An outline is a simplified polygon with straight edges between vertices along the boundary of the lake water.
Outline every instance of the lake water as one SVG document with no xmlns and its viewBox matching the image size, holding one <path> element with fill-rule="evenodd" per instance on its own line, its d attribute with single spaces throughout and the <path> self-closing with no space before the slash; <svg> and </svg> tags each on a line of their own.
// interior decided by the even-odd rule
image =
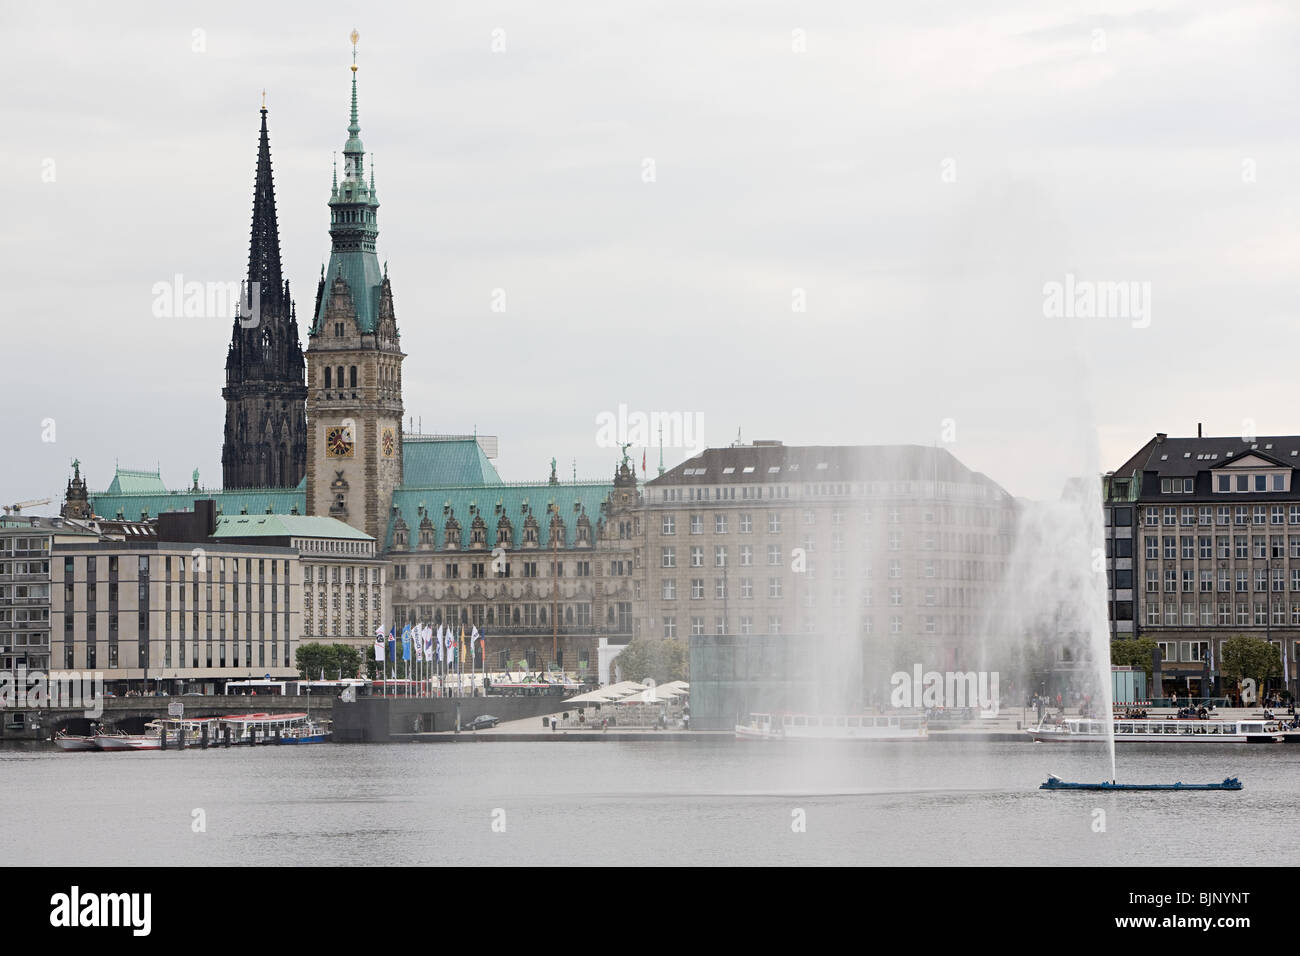
<svg viewBox="0 0 1300 956">
<path fill-rule="evenodd" d="M 290 864 L 953 864 L 1086 864 L 1193 865 L 1231 862 L 1284 863 L 1279 848 L 1294 822 L 1300 746 L 1120 747 L 1120 782 L 1212 782 L 1239 775 L 1246 789 L 1235 793 L 1050 793 L 1036 789 L 1050 771 L 1070 780 L 1103 780 L 1109 763 L 1100 749 L 1015 743 L 973 744 L 941 741 L 875 745 L 772 746 L 723 740 L 697 742 L 487 743 L 444 745 L 333 745 L 152 753 L 65 753 L 50 749 L 0 749 L 0 785 L 8 797 L 0 825 L 7 864 L 113 865 Z M 202 809 L 207 832 L 193 832 L 194 811 Z M 1095 832 L 1097 810 L 1104 811 L 1105 832 Z"/>
</svg>

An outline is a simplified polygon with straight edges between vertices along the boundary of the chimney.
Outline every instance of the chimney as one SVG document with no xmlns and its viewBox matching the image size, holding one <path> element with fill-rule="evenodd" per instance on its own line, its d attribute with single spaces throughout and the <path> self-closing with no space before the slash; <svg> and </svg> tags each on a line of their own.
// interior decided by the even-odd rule
<svg viewBox="0 0 1300 956">
<path fill-rule="evenodd" d="M 1197 435 L 1198 439 L 1203 437 L 1202 434 L 1202 423 L 1198 422 Z"/>
<path fill-rule="evenodd" d="M 1156 433 L 1156 441 L 1158 445 L 1164 443 L 1167 438 L 1167 433 Z"/>
</svg>

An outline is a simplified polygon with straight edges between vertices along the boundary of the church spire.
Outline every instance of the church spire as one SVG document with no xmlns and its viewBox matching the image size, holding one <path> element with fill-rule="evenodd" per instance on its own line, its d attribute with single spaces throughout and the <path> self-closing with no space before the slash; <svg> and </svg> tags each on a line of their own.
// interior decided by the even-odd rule
<svg viewBox="0 0 1300 956">
<path fill-rule="evenodd" d="M 254 194 L 249 258 L 248 281 L 260 283 L 262 308 L 279 304 L 282 290 L 281 262 L 267 122 L 267 110 L 263 99 L 259 145 Z"/>
<path fill-rule="evenodd" d="M 359 34 L 354 28 L 350 37 L 353 47 L 351 104 L 350 121 L 348 128 L 349 136 L 344 146 L 345 164 L 345 178 L 355 179 L 364 186 L 364 147 L 359 136 L 360 130 L 358 116 L 357 91 L 357 44 L 359 40 Z"/>
<path fill-rule="evenodd" d="M 381 306 L 381 288 L 383 281 L 376 254 L 378 201 L 375 197 L 373 171 L 368 184 L 364 167 L 365 150 L 359 135 L 357 79 L 357 46 L 360 36 L 354 29 L 350 37 L 353 47 L 349 135 L 343 149 L 343 168 L 335 172 L 336 180 L 331 186 L 329 202 L 330 218 L 331 254 L 326 272 L 327 282 L 341 279 L 346 283 L 353 302 L 358 329 L 363 335 L 376 332 Z M 311 334 L 317 334 L 321 328 L 328 300 L 326 282 L 322 281 L 318 289 L 317 307 Z"/>
<path fill-rule="evenodd" d="M 225 488 L 295 487 L 302 478 L 306 464 L 305 399 L 305 366 L 289 286 L 283 279 L 268 132 L 268 112 L 263 97 L 254 193 L 247 285 L 234 320 L 226 364 L 226 383 L 221 393 L 226 403 L 226 426 L 222 452 L 223 482 Z M 253 300 L 252 284 L 259 285 L 258 299 Z"/>
</svg>

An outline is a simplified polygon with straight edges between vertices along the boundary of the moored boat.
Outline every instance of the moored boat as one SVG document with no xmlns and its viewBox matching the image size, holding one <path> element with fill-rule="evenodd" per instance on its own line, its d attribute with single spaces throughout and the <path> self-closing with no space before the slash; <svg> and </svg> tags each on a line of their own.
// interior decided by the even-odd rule
<svg viewBox="0 0 1300 956">
<path fill-rule="evenodd" d="M 105 751 L 138 751 L 161 750 L 162 746 L 160 732 L 140 734 L 110 733 L 98 733 L 94 738 L 94 743 L 97 749 Z"/>
<path fill-rule="evenodd" d="M 221 733 L 230 728 L 232 744 L 265 743 L 298 744 L 320 743 L 329 741 L 332 735 L 327 725 L 313 720 L 305 713 L 274 714 L 255 713 L 239 715 L 230 715 L 220 718 Z"/>
<path fill-rule="evenodd" d="M 1281 725 L 1275 720 L 1254 719 L 1236 720 L 1215 720 L 1187 718 L 1119 719 L 1112 721 L 1115 743 L 1277 743 L 1284 739 Z M 1052 722 L 1044 721 L 1026 731 L 1035 742 L 1072 742 L 1077 743 L 1104 742 L 1108 740 L 1105 721 L 1095 718 L 1069 718 Z"/>
<path fill-rule="evenodd" d="M 64 730 L 60 730 L 54 735 L 53 742 L 58 748 L 65 751 L 94 751 L 98 749 L 93 735 L 75 735 L 69 734 Z"/>
<path fill-rule="evenodd" d="M 747 723 L 734 725 L 737 739 L 768 740 L 927 740 L 928 730 L 924 717 L 917 715 L 828 715 L 751 713 Z"/>
</svg>

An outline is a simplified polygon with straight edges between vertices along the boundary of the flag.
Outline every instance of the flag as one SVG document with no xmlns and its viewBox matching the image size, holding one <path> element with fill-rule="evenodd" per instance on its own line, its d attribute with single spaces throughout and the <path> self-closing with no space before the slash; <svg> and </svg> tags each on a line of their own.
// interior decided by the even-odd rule
<svg viewBox="0 0 1300 956">
<path fill-rule="evenodd" d="M 384 641 L 384 632 L 382 626 L 378 626 L 376 634 L 374 648 L 375 661 L 380 662 L 385 662 Z"/>
<path fill-rule="evenodd" d="M 460 659 L 462 662 L 466 653 L 465 640 L 465 633 L 463 624 L 462 622 L 460 633 L 460 650 L 459 648 Z"/>
<path fill-rule="evenodd" d="M 646 449 L 643 449 L 643 464 L 642 462 L 643 474 L 647 473 L 646 472 L 647 465 L 646 458 Z"/>
<path fill-rule="evenodd" d="M 422 630 L 421 626 L 417 625 L 414 632 L 414 644 L 415 660 L 422 663 L 424 659 L 423 650 L 423 641 L 421 636 Z"/>
<path fill-rule="evenodd" d="M 444 642 L 446 662 L 450 665 L 454 663 L 455 659 L 455 644 L 454 637 L 451 627 L 446 627 L 444 634 Z"/>
<path fill-rule="evenodd" d="M 411 638 L 410 627 L 408 623 L 404 628 L 401 636 L 402 640 L 403 652 L 402 659 L 409 662 L 411 659 Z"/>
<path fill-rule="evenodd" d="M 396 634 L 395 625 L 390 627 L 387 638 L 388 646 L 388 658 L 395 663 L 397 661 L 396 646 Z"/>
<path fill-rule="evenodd" d="M 432 627 L 425 625 L 422 636 L 424 648 L 425 660 L 429 662 L 433 662 L 433 634 Z"/>
<path fill-rule="evenodd" d="M 437 654 L 438 661 L 441 663 L 445 661 L 446 656 L 445 652 L 444 629 L 443 625 L 439 623 L 436 634 Z"/>
<path fill-rule="evenodd" d="M 484 670 L 486 670 L 486 655 L 485 644 L 483 643 L 483 637 L 476 626 L 472 629 L 471 640 L 471 660 L 473 660 L 473 649 L 476 643 L 481 644 L 481 648 Z"/>
</svg>

